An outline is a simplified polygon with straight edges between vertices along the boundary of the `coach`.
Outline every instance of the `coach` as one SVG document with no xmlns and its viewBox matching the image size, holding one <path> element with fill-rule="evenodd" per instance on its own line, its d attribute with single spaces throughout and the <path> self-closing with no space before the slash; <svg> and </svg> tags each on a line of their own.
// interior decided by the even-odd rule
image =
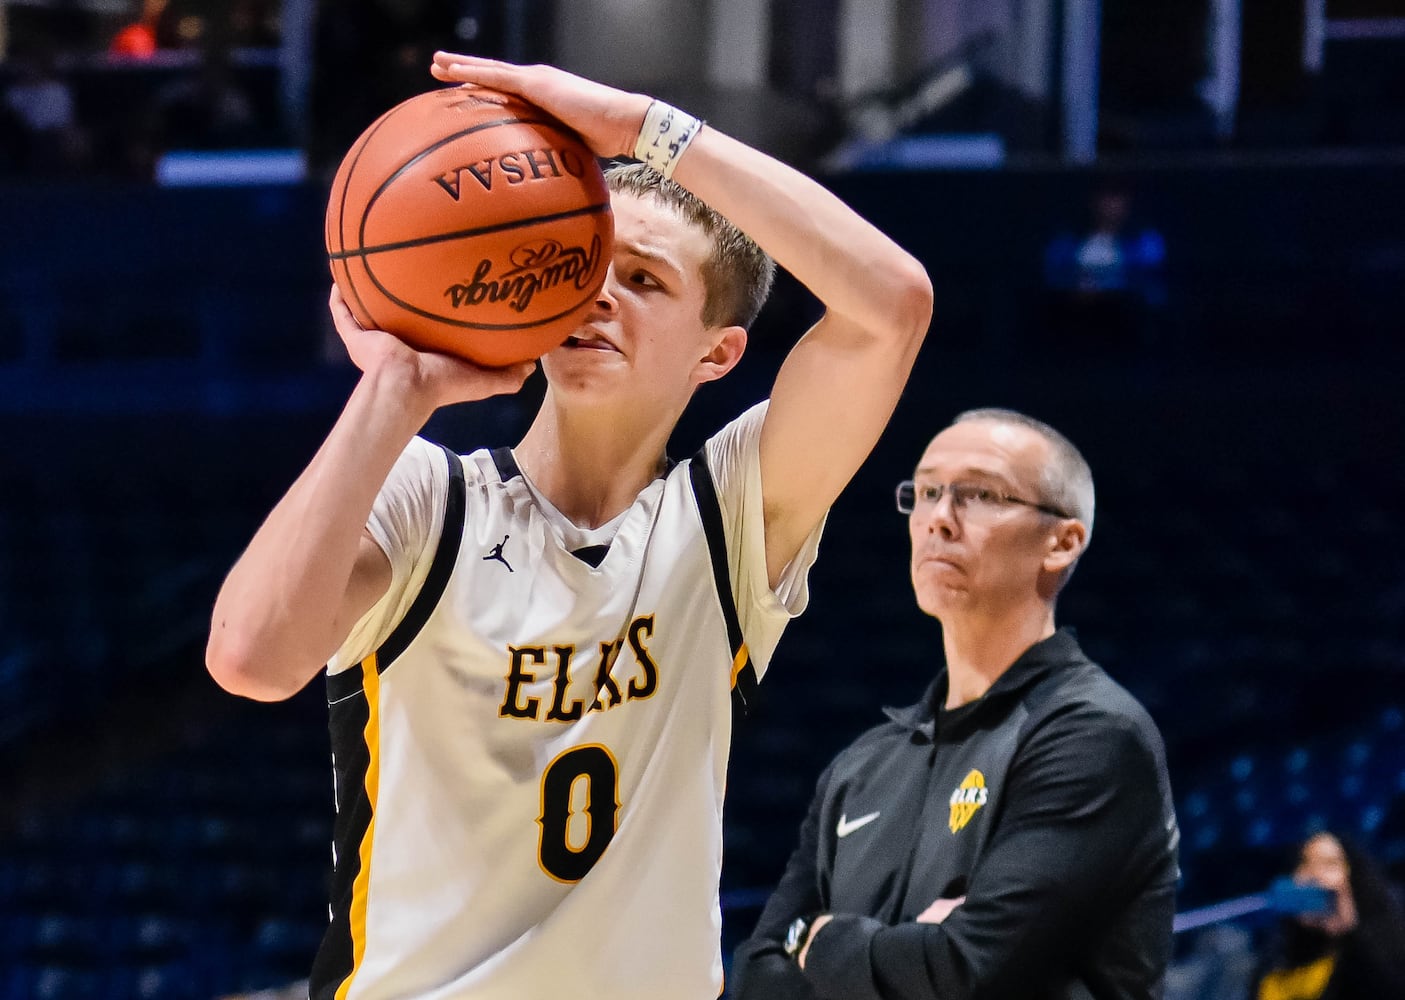
<svg viewBox="0 0 1405 1000">
<path fill-rule="evenodd" d="M 797 848 L 752 937 L 738 948 L 731 983 L 736 1000 L 913 1000 L 975 998 L 1010 1000 L 1128 1000 L 1160 997 L 1171 944 L 1178 835 L 1160 735 L 1144 709 L 1082 652 L 1072 632 L 1054 627 L 1055 600 L 1089 541 L 1095 495 L 1089 466 L 1068 439 L 1039 421 L 1005 409 L 964 413 L 930 442 L 912 479 L 898 486 L 898 507 L 909 519 L 912 583 L 920 608 L 941 622 L 945 664 L 918 705 L 896 711 L 838 755 L 820 778 Z"/>
</svg>

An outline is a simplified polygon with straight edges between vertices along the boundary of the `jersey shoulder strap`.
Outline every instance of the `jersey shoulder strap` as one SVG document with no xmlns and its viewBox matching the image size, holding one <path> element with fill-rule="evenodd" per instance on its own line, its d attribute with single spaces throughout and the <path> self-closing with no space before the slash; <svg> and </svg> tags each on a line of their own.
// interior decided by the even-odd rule
<svg viewBox="0 0 1405 1000">
<path fill-rule="evenodd" d="M 448 464 L 449 478 L 444 519 L 438 541 L 427 576 L 409 609 L 377 651 L 377 672 L 382 673 L 396 660 L 425 625 L 444 592 L 458 556 L 466 514 L 466 487 L 462 460 L 452 449 L 439 445 Z M 360 690 L 362 686 L 362 673 L 357 670 L 345 670 L 327 677 L 328 701 L 334 703 Z"/>
<path fill-rule="evenodd" d="M 698 508 L 710 554 L 713 575 L 733 657 L 732 672 L 732 693 L 734 706 L 747 715 L 755 704 L 758 680 L 742 631 L 731 584 L 721 505 L 707 461 L 705 446 L 689 461 L 689 472 L 694 497 Z"/>
</svg>

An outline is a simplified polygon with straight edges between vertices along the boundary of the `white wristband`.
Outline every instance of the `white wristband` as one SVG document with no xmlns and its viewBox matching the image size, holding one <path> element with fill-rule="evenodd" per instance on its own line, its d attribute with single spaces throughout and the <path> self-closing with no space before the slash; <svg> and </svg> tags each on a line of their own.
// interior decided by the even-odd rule
<svg viewBox="0 0 1405 1000">
<path fill-rule="evenodd" d="M 666 178 L 671 177 L 678 161 L 702 128 L 703 121 L 659 100 L 654 100 L 648 109 L 635 146 L 635 157 Z"/>
</svg>

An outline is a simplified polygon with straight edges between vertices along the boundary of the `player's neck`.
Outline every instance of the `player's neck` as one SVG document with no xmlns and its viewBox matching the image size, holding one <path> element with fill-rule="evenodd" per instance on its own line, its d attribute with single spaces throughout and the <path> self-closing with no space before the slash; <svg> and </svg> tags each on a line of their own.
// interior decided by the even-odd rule
<svg viewBox="0 0 1405 1000">
<path fill-rule="evenodd" d="M 1055 633 L 1053 608 L 1042 603 L 1017 614 L 986 615 L 978 613 L 943 621 L 943 641 L 949 680 L 946 704 L 948 709 L 967 704 L 983 696 L 989 689 L 1028 648 Z"/>
<path fill-rule="evenodd" d="M 609 412 L 572 410 L 568 414 L 549 394 L 514 454 L 519 465 L 538 490 L 568 519 L 583 528 L 602 525 L 629 507 L 641 491 L 664 471 L 666 443 L 676 421 L 645 415 L 620 407 Z"/>
</svg>

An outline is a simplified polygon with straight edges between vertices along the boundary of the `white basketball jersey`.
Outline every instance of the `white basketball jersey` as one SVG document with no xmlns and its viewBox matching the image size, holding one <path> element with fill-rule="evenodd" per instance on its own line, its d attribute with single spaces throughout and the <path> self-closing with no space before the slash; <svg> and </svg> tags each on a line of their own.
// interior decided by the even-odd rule
<svg viewBox="0 0 1405 1000">
<path fill-rule="evenodd" d="M 505 449 L 456 457 L 417 438 L 384 486 L 368 527 L 390 556 L 395 582 L 329 666 L 328 686 L 337 789 L 336 858 L 331 923 L 311 976 L 313 1000 L 530 1000 L 568 996 L 582 1000 L 714 1000 L 722 990 L 719 889 L 723 800 L 734 692 L 760 677 L 788 619 L 803 610 L 819 527 L 772 592 L 765 565 L 758 441 L 766 404 L 759 404 L 709 440 L 701 455 L 673 467 L 636 497 L 605 548 L 545 505 Z"/>
</svg>

